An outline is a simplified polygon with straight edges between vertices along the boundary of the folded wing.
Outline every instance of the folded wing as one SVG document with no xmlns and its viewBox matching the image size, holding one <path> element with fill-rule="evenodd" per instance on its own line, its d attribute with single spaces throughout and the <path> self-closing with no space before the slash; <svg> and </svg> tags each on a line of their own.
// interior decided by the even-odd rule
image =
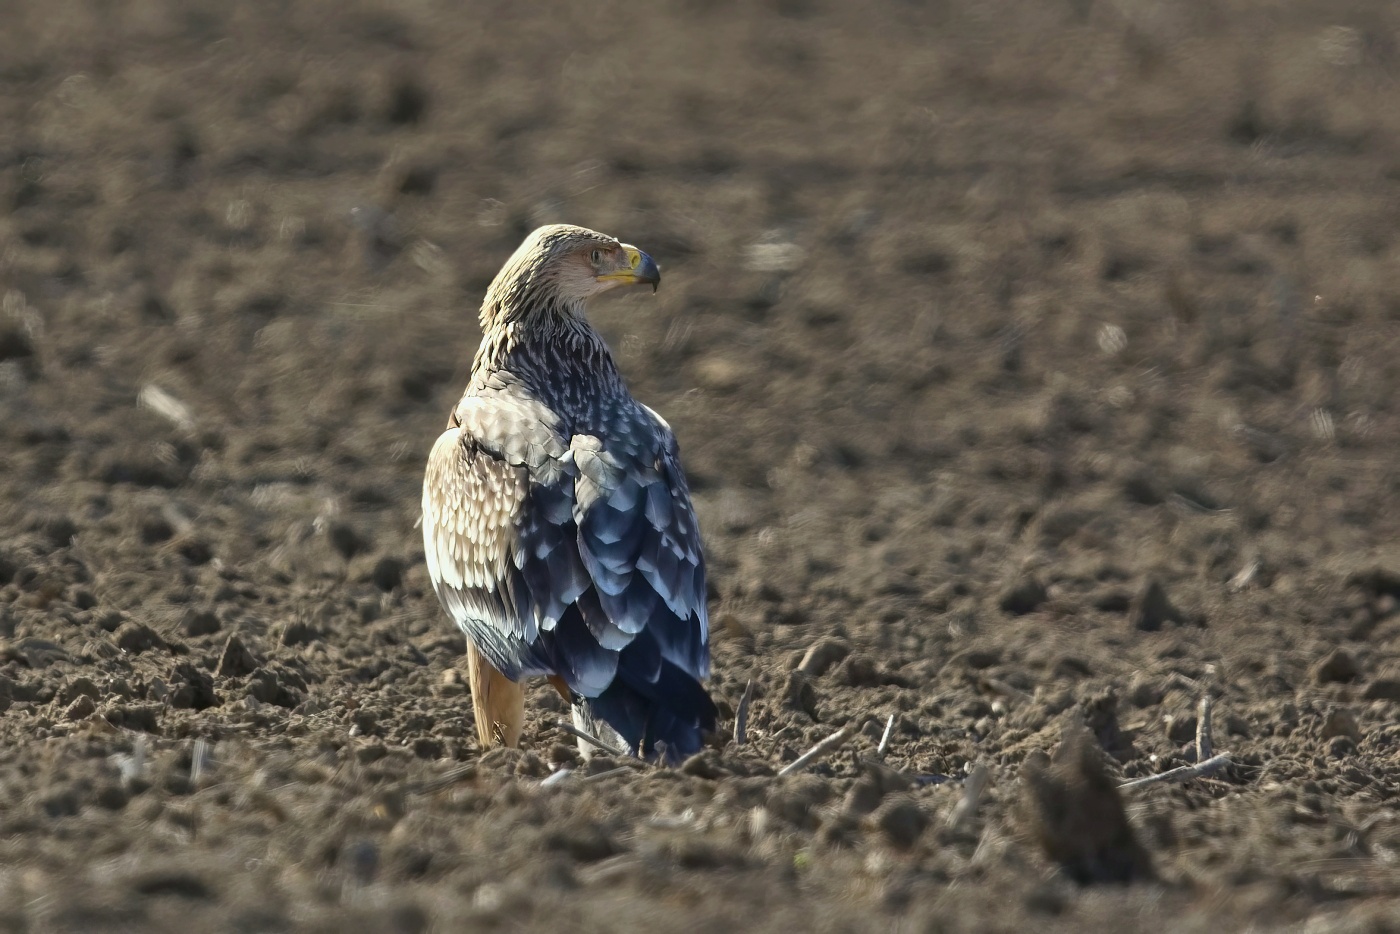
<svg viewBox="0 0 1400 934">
<path fill-rule="evenodd" d="M 636 406 L 619 420 L 607 439 L 580 433 L 565 441 L 556 415 L 538 402 L 520 398 L 467 397 L 458 408 L 452 426 L 440 436 L 430 457 L 423 498 L 423 533 L 429 571 L 443 606 L 493 665 L 512 679 L 538 674 L 559 674 L 577 694 L 595 698 L 620 677 L 643 695 L 673 683 L 680 671 L 696 680 L 708 677 L 706 586 L 701 540 L 672 433 L 651 411 Z"/>
</svg>

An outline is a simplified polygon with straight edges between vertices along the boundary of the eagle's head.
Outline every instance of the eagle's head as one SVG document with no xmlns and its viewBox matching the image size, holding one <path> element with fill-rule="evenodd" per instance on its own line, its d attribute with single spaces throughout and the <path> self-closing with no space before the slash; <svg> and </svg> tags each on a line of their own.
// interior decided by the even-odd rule
<svg viewBox="0 0 1400 934">
<path fill-rule="evenodd" d="M 637 248 L 600 232 L 570 225 L 548 225 L 533 231 L 503 266 L 487 291 L 483 307 L 483 322 L 525 321 L 542 314 L 579 315 L 587 301 L 595 295 L 621 286 L 648 284 L 655 290 L 660 280 L 659 269 L 651 257 Z"/>
</svg>

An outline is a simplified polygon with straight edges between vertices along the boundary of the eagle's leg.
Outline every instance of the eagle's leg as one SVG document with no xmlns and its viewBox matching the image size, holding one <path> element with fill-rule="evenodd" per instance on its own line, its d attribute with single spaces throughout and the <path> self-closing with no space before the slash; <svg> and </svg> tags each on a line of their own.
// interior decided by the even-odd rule
<svg viewBox="0 0 1400 934">
<path fill-rule="evenodd" d="M 523 728 L 524 712 L 524 693 L 521 685 L 508 679 L 481 656 L 469 640 L 468 645 L 468 672 L 479 745 L 484 749 L 500 744 L 513 748 L 518 746 Z"/>
</svg>

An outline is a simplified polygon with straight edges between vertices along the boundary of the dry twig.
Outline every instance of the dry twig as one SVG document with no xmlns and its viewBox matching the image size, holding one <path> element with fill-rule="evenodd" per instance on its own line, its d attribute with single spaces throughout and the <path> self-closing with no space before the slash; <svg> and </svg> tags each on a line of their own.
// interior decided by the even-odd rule
<svg viewBox="0 0 1400 934">
<path fill-rule="evenodd" d="M 855 732 L 859 724 L 853 722 L 822 740 L 777 773 L 779 778 L 792 774 L 813 763 L 821 760 L 841 747 Z"/>
<path fill-rule="evenodd" d="M 461 781 L 475 777 L 477 770 L 475 762 L 454 767 L 439 776 L 410 785 L 407 789 L 408 793 L 419 795 L 428 794 L 445 789 Z"/>
<path fill-rule="evenodd" d="M 964 781 L 963 795 L 950 813 L 947 822 L 948 827 L 958 830 L 974 817 L 979 806 L 981 798 L 989 782 L 989 771 L 984 764 L 978 763 Z"/>
<path fill-rule="evenodd" d="M 1196 759 L 1197 763 L 1204 762 L 1213 756 L 1212 730 L 1211 721 L 1213 705 L 1211 695 L 1207 692 L 1202 697 L 1199 704 L 1196 738 Z"/>
<path fill-rule="evenodd" d="M 555 724 L 557 728 L 578 738 L 582 739 L 609 754 L 621 758 L 629 754 L 621 750 L 564 720 L 558 720 Z"/>
<path fill-rule="evenodd" d="M 593 774 L 587 777 L 583 780 L 588 783 L 595 783 L 605 779 L 631 773 L 636 770 L 631 767 L 623 766 Z"/>
<path fill-rule="evenodd" d="M 883 758 L 887 751 L 895 721 L 895 714 L 891 713 L 888 718 L 880 741 L 877 748 L 876 753 L 877 758 Z"/>
<path fill-rule="evenodd" d="M 195 739 L 192 754 L 189 779 L 191 786 L 197 786 L 209 763 L 208 746 L 207 740 L 201 739 Z"/>
<path fill-rule="evenodd" d="M 746 741 L 746 732 L 749 706 L 754 692 L 755 684 L 754 679 L 749 679 L 739 703 L 736 714 L 733 738 L 736 746 L 744 745 Z"/>
<path fill-rule="evenodd" d="M 540 787 L 550 787 L 561 783 L 572 775 L 572 770 L 567 768 L 560 768 L 553 772 L 548 776 L 540 781 Z"/>
<path fill-rule="evenodd" d="M 1117 787 L 1125 789 L 1160 783 L 1182 783 L 1209 776 L 1231 763 L 1229 756 L 1222 754 L 1193 765 L 1184 766 L 1162 773 L 1122 783 Z"/>
</svg>

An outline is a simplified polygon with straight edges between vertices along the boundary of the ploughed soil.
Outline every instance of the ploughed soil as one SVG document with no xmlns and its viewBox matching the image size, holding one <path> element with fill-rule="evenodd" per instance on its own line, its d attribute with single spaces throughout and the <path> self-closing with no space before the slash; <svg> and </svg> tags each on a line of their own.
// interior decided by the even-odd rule
<svg viewBox="0 0 1400 934">
<path fill-rule="evenodd" d="M 0 44 L 0 931 L 1051 931 L 1394 930 L 1400 820 L 1400 15 L 1391 2 L 810 1 L 537 3 L 361 0 L 60 0 L 3 5 Z M 638 395 L 669 419 L 679 437 L 711 557 L 714 690 L 724 717 L 713 747 L 675 771 L 577 753 L 551 688 L 533 686 L 522 750 L 478 749 L 457 635 L 430 593 L 416 524 L 422 463 L 468 375 L 481 290 L 528 229 L 555 220 L 591 225 L 649 250 L 665 269 L 660 293 L 608 296 L 593 311 Z M 1210 699 L 1210 748 L 1231 760 L 1202 779 L 1116 791 L 1117 784 L 1192 763 L 1203 697 Z M 776 772 L 842 727 L 849 742 L 794 776 Z M 734 711 L 752 681 L 746 743 L 733 741 Z M 974 770 L 986 790 L 955 815 Z"/>
</svg>

